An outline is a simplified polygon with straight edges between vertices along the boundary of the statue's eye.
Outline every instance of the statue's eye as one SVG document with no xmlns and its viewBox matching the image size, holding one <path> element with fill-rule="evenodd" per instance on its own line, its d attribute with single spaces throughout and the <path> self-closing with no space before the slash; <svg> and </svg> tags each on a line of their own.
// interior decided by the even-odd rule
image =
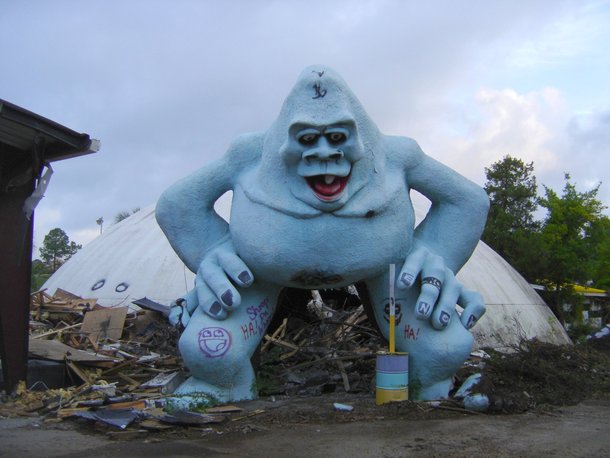
<svg viewBox="0 0 610 458">
<path fill-rule="evenodd" d="M 326 137 L 328 141 L 331 145 L 338 145 L 346 141 L 347 137 L 346 136 L 343 132 L 331 132 L 326 134 Z"/>
<path fill-rule="evenodd" d="M 317 141 L 319 136 L 320 135 L 312 133 L 308 133 L 299 137 L 298 140 L 300 144 L 306 146 L 310 146 L 314 145 Z"/>
</svg>

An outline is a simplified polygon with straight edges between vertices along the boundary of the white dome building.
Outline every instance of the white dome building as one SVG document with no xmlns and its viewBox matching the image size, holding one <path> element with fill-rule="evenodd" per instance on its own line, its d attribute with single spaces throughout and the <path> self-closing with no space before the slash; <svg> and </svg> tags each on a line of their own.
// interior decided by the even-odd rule
<svg viewBox="0 0 610 458">
<path fill-rule="evenodd" d="M 188 270 L 174 252 L 155 220 L 154 206 L 150 206 L 109 228 L 101 235 L 83 248 L 50 277 L 43 287 L 51 294 L 60 288 L 85 298 L 96 298 L 99 304 L 106 306 L 128 306 L 134 300 L 145 297 L 166 305 L 184 294 L 194 286 L 194 274 Z M 518 344 L 522 338 L 530 339 L 534 337 L 542 341 L 558 344 L 570 343 L 570 339 L 550 309 L 521 275 L 487 245 L 480 242 L 469 261 L 462 269 L 457 277 L 467 288 L 481 292 L 487 306 L 487 312 L 473 329 L 477 347 L 489 347 L 500 348 Z M 420 218 L 425 214 L 425 208 L 415 203 L 416 212 Z M 230 206 L 217 203 L 217 210 L 226 217 L 222 209 Z M 228 195 L 221 199 L 226 204 Z"/>
</svg>

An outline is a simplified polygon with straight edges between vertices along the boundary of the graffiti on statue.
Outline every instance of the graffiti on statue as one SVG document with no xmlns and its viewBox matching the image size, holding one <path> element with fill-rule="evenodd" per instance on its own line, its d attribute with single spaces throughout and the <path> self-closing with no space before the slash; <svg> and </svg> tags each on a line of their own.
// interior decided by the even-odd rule
<svg viewBox="0 0 610 458">
<path fill-rule="evenodd" d="M 199 333 L 199 346 L 202 353 L 207 357 L 212 358 L 221 357 L 229 351 L 231 344 L 231 335 L 227 330 L 221 327 L 209 327 L 201 329 Z"/>
<path fill-rule="evenodd" d="M 365 289 L 376 321 L 382 333 L 388 337 L 387 302 L 388 264 L 401 265 L 396 281 L 402 331 L 397 333 L 396 349 L 410 354 L 410 378 L 419 389 L 410 391 L 416 399 L 445 398 L 452 386 L 452 376 L 468 356 L 474 341 L 469 329 L 483 315 L 485 308 L 480 294 L 464 289 L 454 276 L 471 255 L 483 229 L 488 208 L 487 195 L 481 188 L 426 154 L 413 139 L 382 134 L 342 78 L 327 66 L 315 66 L 304 69 L 285 101 L 275 122 L 266 131 L 244 134 L 235 139 L 224 156 L 174 184 L 162 194 L 156 209 L 157 219 L 174 250 L 196 275 L 195 288 L 179 301 L 169 319 L 185 326 L 179 345 L 184 361 L 193 375 L 179 388 L 178 393 L 205 392 L 223 401 L 255 398 L 254 373 L 249 359 L 263 337 L 277 305 L 278 293 L 285 287 L 312 289 L 344 287 L 359 282 Z M 427 215 L 417 228 L 409 192 L 414 189 L 432 201 Z M 230 225 L 214 211 L 214 202 L 227 191 L 233 191 Z"/>
<path fill-rule="evenodd" d="M 271 317 L 269 310 L 269 301 L 267 297 L 257 306 L 251 306 L 246 308 L 248 319 L 247 323 L 241 325 L 241 329 L 244 339 L 248 339 L 254 336 L 263 336 Z"/>
</svg>

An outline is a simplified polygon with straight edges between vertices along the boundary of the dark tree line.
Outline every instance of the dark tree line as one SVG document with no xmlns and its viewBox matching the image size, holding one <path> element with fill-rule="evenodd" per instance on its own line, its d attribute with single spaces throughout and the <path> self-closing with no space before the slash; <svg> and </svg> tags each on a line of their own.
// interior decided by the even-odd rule
<svg viewBox="0 0 610 458">
<path fill-rule="evenodd" d="M 543 185 L 544 195 L 539 197 L 533 163 L 525 163 L 521 160 L 510 156 L 504 158 L 485 169 L 487 180 L 485 187 L 491 202 L 490 212 L 482 239 L 516 268 L 529 282 L 545 285 L 548 293 L 545 298 L 558 317 L 564 322 L 562 303 L 578 301 L 573 292 L 574 285 L 588 285 L 602 289 L 610 289 L 610 220 L 603 212 L 605 207 L 597 197 L 600 184 L 588 191 L 579 191 L 566 172 L 564 186 L 560 194 Z M 546 215 L 540 219 L 534 218 L 538 207 L 546 210 Z"/>
</svg>

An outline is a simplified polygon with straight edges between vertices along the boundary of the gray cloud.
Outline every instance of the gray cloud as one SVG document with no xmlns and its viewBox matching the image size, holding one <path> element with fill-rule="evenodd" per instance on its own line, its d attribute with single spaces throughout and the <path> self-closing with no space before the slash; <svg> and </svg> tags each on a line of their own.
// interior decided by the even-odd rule
<svg viewBox="0 0 610 458">
<path fill-rule="evenodd" d="M 504 65 L 504 56 L 519 43 L 535 39 L 549 24 L 578 7 L 579 1 L 471 1 L 467 2 L 337 1 L 177 1 L 54 1 L 4 2 L 0 16 L 0 35 L 3 70 L 0 74 L 1 97 L 103 141 L 100 153 L 55 164 L 56 173 L 37 214 L 37 239 L 57 224 L 70 233 L 89 228 L 96 230 L 95 219 L 102 215 L 109 222 L 118 211 L 153 203 L 161 192 L 175 180 L 223 154 L 230 141 L 240 133 L 269 127 L 302 67 L 316 62 L 334 66 L 345 78 L 384 132 L 415 136 L 425 146 L 447 133 L 437 129 L 464 122 L 447 104 L 461 97 L 471 98 L 481 86 L 502 80 L 496 70 Z M 440 160 L 451 151 L 433 151 Z M 469 166 L 482 170 L 488 163 L 474 163 Z M 580 134 L 593 138 L 594 132 Z"/>
</svg>

